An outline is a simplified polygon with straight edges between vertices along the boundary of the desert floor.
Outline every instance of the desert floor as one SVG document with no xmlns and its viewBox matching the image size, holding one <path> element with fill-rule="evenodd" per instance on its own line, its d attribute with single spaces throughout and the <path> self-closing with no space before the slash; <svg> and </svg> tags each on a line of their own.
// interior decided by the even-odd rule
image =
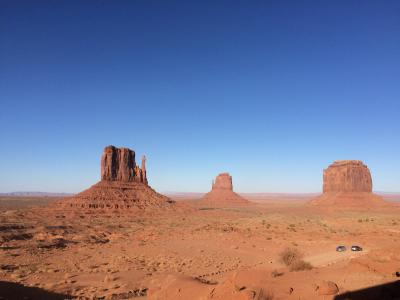
<svg viewBox="0 0 400 300">
<path fill-rule="evenodd" d="M 400 208 L 396 207 L 377 210 L 337 210 L 307 206 L 308 199 L 258 199 L 249 206 L 228 208 L 204 206 L 200 200 L 181 200 L 177 202 L 178 209 L 169 211 L 103 212 L 99 210 L 63 210 L 44 207 L 11 209 L 9 205 L 0 210 L 0 299 L 19 299 L 17 295 L 27 295 L 35 299 L 67 299 L 71 298 L 92 299 L 254 299 L 334 299 L 335 295 L 322 295 L 325 281 L 333 281 L 339 288 L 339 294 L 396 281 L 395 271 L 400 271 Z M 314 268 L 294 271 L 281 262 L 280 255 L 287 248 L 297 248 L 303 255 L 303 260 L 310 263 Z M 360 245 L 365 250 L 361 252 L 350 252 L 350 245 Z M 347 252 L 335 252 L 337 245 L 346 245 Z"/>
</svg>

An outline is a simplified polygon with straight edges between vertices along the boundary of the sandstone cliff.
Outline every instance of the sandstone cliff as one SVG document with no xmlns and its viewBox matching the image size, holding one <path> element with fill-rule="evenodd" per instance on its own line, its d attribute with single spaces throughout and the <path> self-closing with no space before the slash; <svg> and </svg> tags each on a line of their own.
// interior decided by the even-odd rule
<svg viewBox="0 0 400 300">
<path fill-rule="evenodd" d="M 365 208 L 379 206 L 383 206 L 387 204 L 381 197 L 372 193 L 372 176 L 367 166 L 360 161 L 354 160 L 343 160 L 339 161 L 336 161 L 323 171 L 323 194 L 309 202 L 313 205 L 337 207 L 352 207 Z"/>
<path fill-rule="evenodd" d="M 101 160 L 101 180 L 113 181 L 128 182 L 133 182 L 131 181 L 146 183 L 147 185 L 147 180 L 145 168 L 145 157 L 143 157 L 142 162 L 142 168 L 136 165 L 135 158 L 135 152 L 127 148 L 117 148 L 113 146 L 109 146 L 104 149 L 103 154 Z"/>
<path fill-rule="evenodd" d="M 372 192 L 372 178 L 369 170 L 367 166 L 360 161 L 350 160 L 344 161 L 336 161 L 326 169 L 324 170 L 323 177 L 323 193 L 336 192 Z"/>
</svg>

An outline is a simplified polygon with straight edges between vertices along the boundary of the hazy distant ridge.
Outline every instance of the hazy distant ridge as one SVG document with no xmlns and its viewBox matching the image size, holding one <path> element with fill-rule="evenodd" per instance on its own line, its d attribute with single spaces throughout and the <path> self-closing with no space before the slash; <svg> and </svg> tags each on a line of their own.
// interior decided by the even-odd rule
<svg viewBox="0 0 400 300">
<path fill-rule="evenodd" d="M 25 191 L 21 191 L 19 192 L 1 193 L 0 192 L 0 196 L 14 196 L 19 197 L 19 196 L 38 197 L 64 197 L 69 196 L 74 194 L 72 193 L 60 193 L 42 192 L 35 192 Z"/>
</svg>

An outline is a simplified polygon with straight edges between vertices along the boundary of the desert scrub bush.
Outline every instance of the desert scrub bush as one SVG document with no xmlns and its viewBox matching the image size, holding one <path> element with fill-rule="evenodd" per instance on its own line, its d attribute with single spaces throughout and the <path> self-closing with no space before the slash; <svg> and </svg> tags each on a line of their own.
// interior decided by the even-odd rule
<svg viewBox="0 0 400 300">
<path fill-rule="evenodd" d="M 303 257 L 302 253 L 299 250 L 295 248 L 290 248 L 288 247 L 280 253 L 280 258 L 281 262 L 287 266 L 289 266 L 296 260 L 302 259 Z"/>
<path fill-rule="evenodd" d="M 290 271 L 298 271 L 311 270 L 313 268 L 311 264 L 302 260 L 295 260 L 289 267 Z"/>
<path fill-rule="evenodd" d="M 298 249 L 294 248 L 287 248 L 281 252 L 280 255 L 280 261 L 288 267 L 290 271 L 299 271 L 312 269 L 312 265 L 309 263 L 304 261 L 303 259 L 303 255 Z"/>
</svg>

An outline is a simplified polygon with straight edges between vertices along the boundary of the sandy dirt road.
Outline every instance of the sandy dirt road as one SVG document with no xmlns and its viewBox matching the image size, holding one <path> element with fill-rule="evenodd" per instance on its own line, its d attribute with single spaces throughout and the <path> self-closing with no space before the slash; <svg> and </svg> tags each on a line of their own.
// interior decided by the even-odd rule
<svg viewBox="0 0 400 300">
<path fill-rule="evenodd" d="M 359 252 L 354 252 L 349 249 L 345 250 L 347 251 L 342 252 L 332 251 L 326 252 L 316 255 L 306 257 L 305 260 L 306 261 L 310 263 L 314 266 L 317 267 L 321 267 L 333 264 L 341 261 L 358 257 L 368 254 L 368 250 L 364 250 Z"/>
</svg>

